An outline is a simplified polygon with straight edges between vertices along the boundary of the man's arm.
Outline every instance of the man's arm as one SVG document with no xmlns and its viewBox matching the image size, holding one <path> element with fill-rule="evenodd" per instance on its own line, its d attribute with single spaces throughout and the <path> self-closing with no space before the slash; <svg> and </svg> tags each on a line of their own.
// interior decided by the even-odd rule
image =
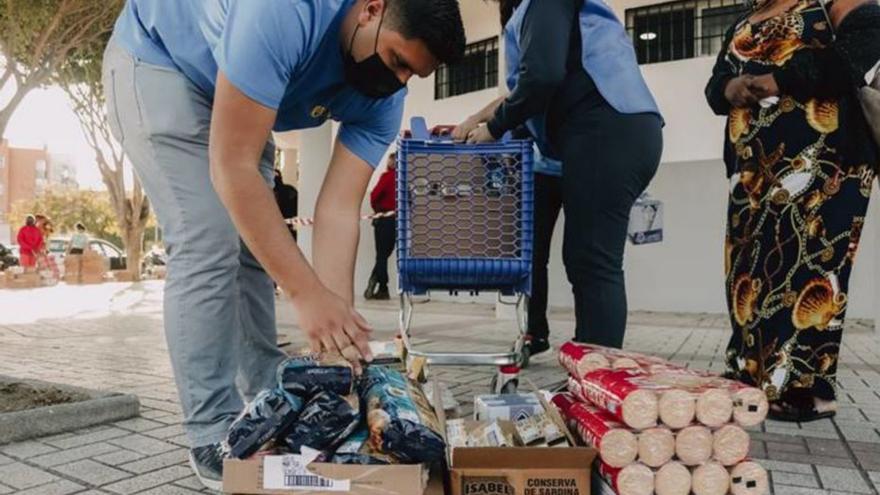
<svg viewBox="0 0 880 495">
<path fill-rule="evenodd" d="M 319 279 L 331 290 L 346 300 L 349 304 L 353 304 L 354 296 L 353 277 L 360 232 L 359 228 L 361 206 L 373 169 L 364 161 L 353 153 L 342 143 L 337 141 L 334 147 L 333 155 L 316 204 L 313 238 L 313 263 Z"/>
<path fill-rule="evenodd" d="M 349 298 L 340 297 L 325 286 L 309 265 L 286 228 L 271 190 L 259 173 L 259 161 L 275 120 L 276 112 L 250 99 L 239 90 L 220 72 L 218 76 L 214 102 L 209 150 L 211 175 L 214 187 L 242 238 L 267 272 L 291 298 L 297 309 L 300 325 L 308 336 L 314 349 L 338 350 L 359 369 L 359 358 L 371 359 L 367 342 L 369 329 L 363 318 L 354 311 Z"/>
</svg>

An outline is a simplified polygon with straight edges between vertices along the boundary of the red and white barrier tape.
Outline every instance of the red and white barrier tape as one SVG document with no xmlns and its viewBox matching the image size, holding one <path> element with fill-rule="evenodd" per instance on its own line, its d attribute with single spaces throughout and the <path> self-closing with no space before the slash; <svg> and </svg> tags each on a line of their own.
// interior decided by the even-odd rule
<svg viewBox="0 0 880 495">
<path fill-rule="evenodd" d="M 295 218 L 287 219 L 284 222 L 297 228 L 304 227 L 313 226 L 315 222 L 313 218 L 293 217 Z M 389 211 L 387 212 L 383 212 L 361 216 L 361 220 L 364 221 L 382 218 L 392 217 L 396 215 L 396 211 Z"/>
</svg>

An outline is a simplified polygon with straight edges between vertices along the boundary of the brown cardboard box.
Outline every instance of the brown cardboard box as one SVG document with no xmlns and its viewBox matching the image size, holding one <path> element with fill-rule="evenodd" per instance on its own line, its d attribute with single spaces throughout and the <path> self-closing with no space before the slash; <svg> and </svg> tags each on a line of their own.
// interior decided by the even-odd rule
<svg viewBox="0 0 880 495">
<path fill-rule="evenodd" d="M 450 479 L 450 490 L 452 495 L 590 495 L 591 465 L 597 454 L 593 448 L 580 447 L 457 447 L 449 451 Z M 556 408 L 548 403 L 541 394 L 536 393 L 545 411 L 567 436 L 570 445 L 577 444 Z M 437 407 L 437 413 L 445 434 L 446 428 L 446 417 L 442 407 Z M 476 422 L 466 421 L 466 429 L 470 430 Z M 506 422 L 500 422 L 503 429 Z"/>
<path fill-rule="evenodd" d="M 116 270 L 111 272 L 116 282 L 133 282 L 134 278 L 132 274 L 126 270 Z"/>
<path fill-rule="evenodd" d="M 37 272 L 14 273 L 6 270 L 5 275 L 6 288 L 13 289 L 27 289 L 40 287 L 42 284 L 41 276 Z"/>
<path fill-rule="evenodd" d="M 590 495 L 590 466 L 596 455 L 594 449 L 579 447 L 566 448 L 456 448 L 452 453 L 451 478 L 451 495 Z"/>
<path fill-rule="evenodd" d="M 285 456 L 263 456 L 246 460 L 228 459 L 224 460 L 224 472 L 223 489 L 224 493 L 244 494 L 288 494 L 295 493 L 299 495 L 340 494 L 338 485 L 336 491 L 329 491 L 323 483 L 333 480 L 343 488 L 347 485 L 348 489 L 342 493 L 361 495 L 423 495 L 428 481 L 428 471 L 423 465 L 397 465 L 369 466 L 310 463 L 307 468 L 311 475 L 298 475 L 298 482 L 313 485 L 323 485 L 325 489 L 317 487 L 312 490 L 300 488 L 275 489 L 265 488 L 272 478 L 284 477 L 280 466 Z"/>
</svg>

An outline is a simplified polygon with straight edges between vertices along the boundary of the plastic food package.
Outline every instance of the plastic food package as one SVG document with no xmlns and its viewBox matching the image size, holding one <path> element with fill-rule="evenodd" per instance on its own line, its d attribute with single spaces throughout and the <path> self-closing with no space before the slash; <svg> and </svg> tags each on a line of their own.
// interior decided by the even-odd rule
<svg viewBox="0 0 880 495">
<path fill-rule="evenodd" d="M 339 358 L 313 354 L 289 358 L 281 363 L 277 370 L 277 378 L 279 385 L 288 396 L 293 395 L 307 400 L 319 392 L 328 391 L 343 396 L 352 395 L 354 382 L 354 372 L 348 363 Z"/>
<path fill-rule="evenodd" d="M 369 444 L 374 451 L 390 455 L 404 463 L 416 463 L 431 462 L 443 459 L 445 452 L 445 445 L 437 418 L 417 384 L 410 381 L 399 372 L 382 366 L 370 366 L 365 371 L 360 384 L 361 400 L 365 403 L 367 423 L 370 431 Z"/>
<path fill-rule="evenodd" d="M 331 463 L 344 464 L 373 465 L 385 465 L 393 463 L 394 459 L 389 456 L 372 452 L 368 444 L 369 435 L 369 431 L 364 421 L 360 421 L 354 432 L 345 439 L 330 458 Z"/>
<path fill-rule="evenodd" d="M 332 392 L 325 391 L 314 395 L 304 407 L 298 418 L 283 438 L 284 444 L 294 453 L 300 453 L 302 447 L 306 446 L 319 451 L 331 451 L 345 440 L 358 426 L 360 422 L 359 404 L 356 397 L 346 398 Z"/>
<path fill-rule="evenodd" d="M 467 447 L 515 447 L 516 445 L 513 438 L 503 430 L 497 420 L 491 422 L 480 426 L 476 428 L 468 435 L 467 442 Z"/>
<path fill-rule="evenodd" d="M 269 389 L 258 394 L 245 408 L 237 419 L 231 425 L 227 435 L 226 446 L 230 456 L 234 458 L 243 459 L 251 456 L 288 429 L 296 420 L 303 405 L 302 400 L 296 397 L 288 397 L 277 389 Z"/>
<path fill-rule="evenodd" d="M 451 419 L 446 422 L 446 432 L 447 442 L 450 447 L 465 447 L 467 443 L 467 432 L 463 419 Z"/>
</svg>

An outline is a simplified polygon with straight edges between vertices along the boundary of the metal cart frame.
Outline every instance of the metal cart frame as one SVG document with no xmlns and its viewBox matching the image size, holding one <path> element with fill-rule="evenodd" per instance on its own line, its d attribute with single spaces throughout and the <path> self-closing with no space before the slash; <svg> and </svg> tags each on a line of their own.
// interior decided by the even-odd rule
<svg viewBox="0 0 880 495">
<path fill-rule="evenodd" d="M 449 136 L 450 126 L 439 126 L 429 131 L 424 119 L 415 116 L 411 124 L 411 131 L 400 138 L 397 161 L 397 256 L 400 296 L 400 334 L 409 356 L 425 358 L 429 364 L 467 366 L 476 365 L 499 366 L 499 372 L 493 380 L 492 389 L 497 393 L 514 391 L 517 386 L 527 327 L 527 306 L 531 288 L 534 194 L 532 141 L 505 138 L 496 143 L 475 145 L 453 142 Z M 425 294 L 432 290 L 448 290 L 453 296 L 463 291 L 473 295 L 483 291 L 496 291 L 500 302 L 516 305 L 518 336 L 510 350 L 503 352 L 429 352 L 416 349 L 410 336 L 414 310 L 412 296 Z M 515 296 L 515 302 L 504 302 L 505 297 Z"/>
</svg>

